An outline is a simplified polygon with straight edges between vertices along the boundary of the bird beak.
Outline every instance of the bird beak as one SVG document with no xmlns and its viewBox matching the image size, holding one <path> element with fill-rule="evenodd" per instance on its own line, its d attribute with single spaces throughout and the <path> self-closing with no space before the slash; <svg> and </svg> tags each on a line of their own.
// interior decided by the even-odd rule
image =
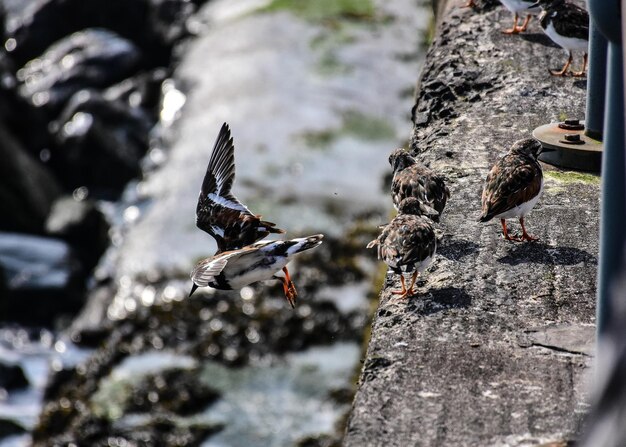
<svg viewBox="0 0 626 447">
<path fill-rule="evenodd" d="M 192 286 L 192 288 L 189 294 L 189 297 L 191 297 L 191 296 L 195 291 L 198 287 L 195 283 Z"/>
</svg>

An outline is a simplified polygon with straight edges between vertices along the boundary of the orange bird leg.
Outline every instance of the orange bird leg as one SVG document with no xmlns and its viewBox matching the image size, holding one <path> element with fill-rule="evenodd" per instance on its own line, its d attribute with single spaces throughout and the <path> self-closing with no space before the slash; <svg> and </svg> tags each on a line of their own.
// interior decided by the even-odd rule
<svg viewBox="0 0 626 447">
<path fill-rule="evenodd" d="M 508 232 L 505 219 L 501 219 L 501 223 L 503 231 L 504 238 L 507 240 L 512 241 L 519 241 L 522 240 L 516 237 L 513 237 L 508 234 Z"/>
<path fill-rule="evenodd" d="M 538 237 L 535 237 L 527 233 L 524 224 L 524 219 L 522 216 L 520 219 L 520 222 L 523 232 L 521 239 L 523 242 L 523 240 L 530 241 L 534 241 L 538 240 Z"/>
<path fill-rule="evenodd" d="M 410 296 L 414 295 L 413 287 L 416 281 L 417 275 L 418 275 L 418 271 L 416 269 L 413 273 L 411 281 L 409 287 L 404 296 Z"/>
<path fill-rule="evenodd" d="M 294 284 L 290 277 L 287 267 L 283 267 L 283 269 L 282 269 L 285 274 L 285 277 L 288 284 L 289 288 L 294 296 L 294 299 L 296 295 L 297 297 L 297 292 Z"/>
<path fill-rule="evenodd" d="M 502 33 L 512 35 L 512 34 L 516 34 L 520 32 L 520 29 L 517 24 L 518 24 L 518 14 L 516 13 L 514 13 L 514 23 L 512 28 L 507 30 L 503 30 Z"/>
<path fill-rule="evenodd" d="M 278 277 L 281 281 L 283 285 L 283 289 L 284 291 L 285 297 L 293 309 L 294 307 L 295 309 L 295 304 L 297 296 L 297 295 L 294 290 L 290 287 L 290 283 L 288 282 L 286 278 Z"/>
<path fill-rule="evenodd" d="M 525 32 L 527 28 L 532 16 L 529 14 L 528 14 L 525 19 L 522 25 L 518 29 L 519 32 Z"/>
<path fill-rule="evenodd" d="M 392 291 L 391 293 L 395 295 L 407 296 L 406 295 L 407 291 L 405 284 L 404 276 L 401 272 L 400 277 L 402 288 L 400 291 Z"/>
<path fill-rule="evenodd" d="M 573 55 L 571 51 L 569 53 L 568 59 L 563 67 L 560 71 L 549 69 L 550 74 L 554 76 L 565 76 L 568 69 L 571 64 L 573 57 Z"/>
<path fill-rule="evenodd" d="M 586 53 L 584 53 L 583 58 L 583 63 L 582 70 L 578 72 L 574 72 L 571 74 L 575 77 L 581 77 L 585 75 L 588 59 L 588 54 Z"/>
</svg>

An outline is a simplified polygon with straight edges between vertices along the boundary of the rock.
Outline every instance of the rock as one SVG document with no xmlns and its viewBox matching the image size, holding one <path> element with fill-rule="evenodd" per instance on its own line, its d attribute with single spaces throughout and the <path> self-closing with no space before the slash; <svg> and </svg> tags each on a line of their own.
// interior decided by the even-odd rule
<svg viewBox="0 0 626 447">
<path fill-rule="evenodd" d="M 15 39 L 15 46 L 10 54 L 18 64 L 23 64 L 42 53 L 48 45 L 72 33 L 86 28 L 99 27 L 106 28 L 134 42 L 144 54 L 144 67 L 168 66 L 172 45 L 187 34 L 185 23 L 187 19 L 196 9 L 194 3 L 188 0 L 135 0 L 131 2 L 124 0 L 92 0 L 88 2 L 81 0 L 32 0 L 29 8 L 12 8 L 8 10 L 7 27 L 8 37 Z"/>
<path fill-rule="evenodd" d="M 153 70 L 141 73 L 109 88 L 104 91 L 103 96 L 108 100 L 121 100 L 128 104 L 131 108 L 141 108 L 148 114 L 152 122 L 157 123 L 162 97 L 162 84 L 169 76 L 168 70 L 163 68 L 158 68 Z"/>
<path fill-rule="evenodd" d="M 219 398 L 219 392 L 208 387 L 199 380 L 197 370 L 171 369 L 155 375 L 148 376 L 139 384 L 131 390 L 126 409 L 127 413 L 147 412 L 163 412 L 174 413 L 184 416 L 201 412 L 210 404 Z"/>
<path fill-rule="evenodd" d="M 82 263 L 85 270 L 90 272 L 106 249 L 109 242 L 108 233 L 109 225 L 101 211 L 96 207 L 94 202 L 90 200 L 77 201 L 71 196 L 64 196 L 54 203 L 45 225 L 47 234 L 64 240 L 71 245 Z"/>
<path fill-rule="evenodd" d="M 140 175 L 140 161 L 148 146 L 148 132 L 153 124 L 141 108 L 132 108 L 123 100 L 107 100 L 98 92 L 91 90 L 82 90 L 72 97 L 56 122 L 50 126 L 55 135 L 57 148 L 52 155 L 52 163 L 67 188 L 85 186 L 99 196 L 111 197 L 119 194 L 128 181 Z"/>
<path fill-rule="evenodd" d="M 0 419 L 0 439 L 13 435 L 20 434 L 26 432 L 25 428 L 15 422 L 11 420 L 4 419 Z"/>
<path fill-rule="evenodd" d="M 21 84 L 18 90 L 23 97 L 28 98 L 34 106 L 43 107 L 54 115 L 74 93 L 82 89 L 93 87 L 100 88 L 107 87 L 123 79 L 134 72 L 139 65 L 140 51 L 133 43 L 109 31 L 102 29 L 87 29 L 63 38 L 52 45 L 41 55 L 29 62 L 17 72 L 17 78 Z"/>
<path fill-rule="evenodd" d="M 0 388 L 3 388 L 7 390 L 19 389 L 28 386 L 28 381 L 22 369 L 19 365 L 0 362 Z M 0 432 L 2 431 L 0 428 Z"/>
<path fill-rule="evenodd" d="M 81 297 L 84 285 L 84 279 L 80 265 L 65 242 L 55 239 L 11 233 L 0 233 L 0 266 L 4 269 L 7 287 L 7 291 L 0 299 L 0 318 L 5 321 L 14 321 L 31 324 L 51 324 L 56 316 L 62 313 L 76 312 L 82 303 Z"/>
<path fill-rule="evenodd" d="M 61 194 L 61 189 L 47 168 L 27 154 L 25 150 L 4 125 L 0 121 L 0 157 L 2 161 L 0 165 L 0 209 L 0 231 L 14 231 L 34 233 L 42 233 L 45 220 L 53 201 Z"/>
</svg>

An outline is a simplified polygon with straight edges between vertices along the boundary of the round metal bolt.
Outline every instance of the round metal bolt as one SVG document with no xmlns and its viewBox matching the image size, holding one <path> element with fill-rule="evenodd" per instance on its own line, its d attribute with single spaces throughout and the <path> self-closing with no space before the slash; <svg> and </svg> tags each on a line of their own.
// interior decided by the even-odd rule
<svg viewBox="0 0 626 447">
<path fill-rule="evenodd" d="M 563 143 L 568 144 L 576 145 L 585 144 L 585 143 L 581 138 L 580 134 L 568 134 L 564 135 L 563 139 L 558 141 Z"/>
<path fill-rule="evenodd" d="M 562 129 L 569 130 L 584 130 L 584 125 L 580 123 L 580 120 L 576 119 L 566 119 L 566 120 L 558 124 L 558 127 Z"/>
</svg>

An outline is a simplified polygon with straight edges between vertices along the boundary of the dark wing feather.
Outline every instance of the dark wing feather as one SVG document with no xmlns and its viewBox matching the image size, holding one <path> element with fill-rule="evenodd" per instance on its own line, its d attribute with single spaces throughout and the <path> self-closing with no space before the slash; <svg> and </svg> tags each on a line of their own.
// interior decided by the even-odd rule
<svg viewBox="0 0 626 447">
<path fill-rule="evenodd" d="M 444 178 L 426 167 L 415 164 L 410 167 L 396 173 L 392 180 L 392 200 L 396 209 L 402 200 L 409 197 L 415 197 L 422 203 L 437 211 L 437 215 L 433 216 L 437 221 L 443 210 L 450 195 L 450 191 L 445 184 Z"/>
<path fill-rule="evenodd" d="M 567 2 L 557 13 L 554 22 L 555 29 L 560 35 L 585 40 L 589 40 L 589 15 L 586 10 L 576 5 Z"/>
<path fill-rule="evenodd" d="M 424 260 L 434 254 L 436 247 L 436 237 L 433 229 L 427 219 L 419 216 L 409 215 L 398 215 L 384 228 L 378 239 L 378 257 L 390 266 L 397 269 L 403 266 L 407 266 L 411 267 L 415 264 Z"/>
<path fill-rule="evenodd" d="M 234 148 L 233 139 L 228 124 L 224 123 L 221 128 L 214 146 L 201 189 L 201 196 L 218 203 L 223 206 L 241 211 L 242 213 L 253 214 L 231 194 L 231 190 L 235 177 L 235 169 Z"/>
<path fill-rule="evenodd" d="M 238 249 L 251 244 L 265 237 L 270 233 L 285 233 L 280 229 L 276 228 L 274 223 L 260 220 L 260 216 L 253 215 L 231 192 L 235 177 L 234 145 L 229 126 L 225 122 L 221 128 L 214 146 L 202 185 L 196 209 L 196 225 L 216 239 L 218 247 L 218 253 Z"/>
<path fill-rule="evenodd" d="M 482 196 L 482 213 L 478 221 L 485 222 L 494 217 L 528 201 L 538 194 L 541 188 L 542 172 L 540 165 L 530 157 L 526 157 L 513 154 L 507 154 L 494 165 L 487 177 Z"/>
</svg>

